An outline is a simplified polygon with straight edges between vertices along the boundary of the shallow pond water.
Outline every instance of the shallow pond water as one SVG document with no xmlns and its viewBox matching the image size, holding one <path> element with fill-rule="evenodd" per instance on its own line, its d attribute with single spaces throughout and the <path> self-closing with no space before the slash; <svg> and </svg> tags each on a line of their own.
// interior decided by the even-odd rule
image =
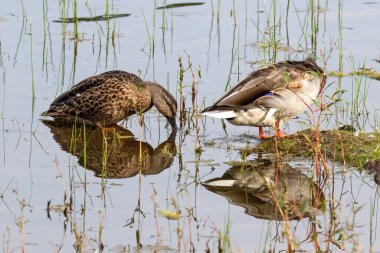
<svg viewBox="0 0 380 253">
<path fill-rule="evenodd" d="M 245 154 L 244 150 L 259 144 L 257 128 L 236 127 L 222 121 L 198 116 L 195 112 L 209 104 L 253 70 L 267 63 L 290 59 L 303 59 L 314 53 L 329 75 L 323 100 L 328 104 L 336 90 L 340 90 L 333 106 L 323 113 L 321 127 L 332 129 L 348 124 L 361 131 L 378 131 L 380 81 L 360 75 L 339 78 L 342 73 L 356 72 L 364 68 L 380 72 L 380 55 L 379 20 L 380 1 L 212 1 L 199 5 L 162 9 L 156 8 L 173 2 L 161 1 L 43 1 L 38 2 L 26 1 L 0 2 L 0 99 L 1 130 L 0 161 L 0 243 L 3 253 L 24 250 L 28 252 L 91 252 L 102 249 L 106 252 L 180 252 L 189 251 L 262 252 L 286 250 L 290 247 L 306 251 L 327 251 L 380 252 L 378 217 L 378 192 L 373 173 L 328 161 L 329 177 L 316 177 L 313 159 L 275 159 L 273 155 Z M 145 125 L 141 130 L 135 117 L 121 124 L 121 128 L 104 138 L 99 130 L 66 128 L 42 121 L 40 115 L 57 95 L 84 78 L 113 69 L 125 70 L 162 84 L 180 101 L 184 96 L 186 114 L 178 123 L 183 125 L 174 139 L 164 117 L 154 110 L 145 114 Z M 99 16 L 107 14 L 132 14 L 128 16 L 90 22 L 57 22 L 63 18 Z M 284 132 L 291 133 L 312 126 L 307 113 L 288 123 Z M 240 187 L 219 187 L 222 180 L 240 181 Z M 179 58 L 185 70 L 181 86 Z M 198 88 L 192 98 L 192 84 Z M 279 207 L 285 205 L 287 212 L 281 213 Z"/>
</svg>

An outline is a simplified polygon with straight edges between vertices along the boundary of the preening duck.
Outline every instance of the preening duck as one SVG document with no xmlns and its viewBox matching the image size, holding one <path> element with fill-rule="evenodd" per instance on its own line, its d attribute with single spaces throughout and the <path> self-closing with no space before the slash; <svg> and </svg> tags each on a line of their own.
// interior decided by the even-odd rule
<svg viewBox="0 0 380 253">
<path fill-rule="evenodd" d="M 303 61 L 286 61 L 277 63 L 265 68 L 254 71 L 234 87 L 228 91 L 212 105 L 204 109 L 201 113 L 208 116 L 227 119 L 232 124 L 237 125 L 254 126 L 259 127 L 259 138 L 266 138 L 269 136 L 264 135 L 263 127 L 270 126 L 276 128 L 276 137 L 283 137 L 280 126 L 282 122 L 294 117 L 303 112 L 313 103 L 320 94 L 326 82 L 326 76 L 322 68 L 318 66 L 313 59 L 309 58 Z"/>
<path fill-rule="evenodd" d="M 148 81 L 144 81 L 134 74 L 122 71 L 109 71 L 96 76 L 90 77 L 80 82 L 56 98 L 52 103 L 47 111 L 41 114 L 44 116 L 49 116 L 59 120 L 105 126 L 110 126 L 134 114 L 138 114 L 140 123 L 142 125 L 142 113 L 146 112 L 154 105 L 159 112 L 165 116 L 173 129 L 177 129 L 176 120 L 177 103 L 174 97 L 160 85 L 156 83 Z"/>
</svg>

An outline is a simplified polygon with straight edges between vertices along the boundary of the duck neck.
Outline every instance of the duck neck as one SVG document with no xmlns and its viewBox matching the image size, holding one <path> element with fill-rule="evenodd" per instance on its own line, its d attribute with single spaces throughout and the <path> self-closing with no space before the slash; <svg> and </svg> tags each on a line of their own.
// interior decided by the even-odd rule
<svg viewBox="0 0 380 253">
<path fill-rule="evenodd" d="M 152 105 L 154 105 L 161 114 L 166 117 L 169 123 L 172 127 L 173 129 L 177 129 L 176 121 L 177 103 L 177 102 L 173 96 L 159 84 L 147 81 L 145 81 L 144 83 L 143 81 L 143 86 L 147 88 L 149 91 L 151 95 L 152 101 Z"/>
</svg>

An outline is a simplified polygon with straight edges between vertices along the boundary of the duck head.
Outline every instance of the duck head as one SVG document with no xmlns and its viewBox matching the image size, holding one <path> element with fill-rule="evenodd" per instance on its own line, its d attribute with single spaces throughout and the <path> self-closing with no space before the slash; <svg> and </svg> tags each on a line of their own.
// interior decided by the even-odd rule
<svg viewBox="0 0 380 253">
<path fill-rule="evenodd" d="M 175 98 L 165 89 L 160 85 L 156 83 L 148 81 L 144 81 L 142 84 L 148 89 L 151 95 L 152 101 L 152 103 L 162 115 L 166 117 L 173 130 L 177 130 L 176 119 L 177 106 L 177 102 Z"/>
<path fill-rule="evenodd" d="M 315 57 L 311 56 L 309 56 L 303 61 L 306 63 L 311 65 L 312 66 L 308 66 L 313 70 L 313 72 L 319 76 L 320 80 L 320 86 L 319 95 L 321 94 L 326 83 L 326 79 L 327 77 L 323 69 L 317 65 L 316 60 L 315 62 Z"/>
</svg>

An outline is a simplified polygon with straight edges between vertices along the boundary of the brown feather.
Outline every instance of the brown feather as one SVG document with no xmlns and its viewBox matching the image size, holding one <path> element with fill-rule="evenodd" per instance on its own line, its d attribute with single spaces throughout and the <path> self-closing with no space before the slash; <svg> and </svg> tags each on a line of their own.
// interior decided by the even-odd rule
<svg viewBox="0 0 380 253">
<path fill-rule="evenodd" d="M 135 75 L 124 71 L 110 71 L 99 75 L 87 78 L 59 96 L 53 101 L 50 107 L 46 112 L 42 113 L 43 116 L 50 116 L 54 118 L 70 122 L 74 121 L 82 123 L 93 124 L 100 124 L 106 126 L 112 125 L 134 114 L 140 115 L 155 105 L 160 112 L 168 119 L 173 128 L 176 128 L 175 118 L 177 107 L 177 103 L 173 96 L 161 86 L 155 83 L 145 82 Z M 170 108 L 165 111 L 161 108 Z"/>
<path fill-rule="evenodd" d="M 85 130 L 81 127 L 75 128 L 76 134 L 76 147 L 72 149 L 72 127 L 59 124 L 59 122 L 43 120 L 43 124 L 49 128 L 52 134 L 54 139 L 59 145 L 61 149 L 76 156 L 80 165 L 94 172 L 96 177 L 115 178 L 125 178 L 132 177 L 140 173 L 144 175 L 150 175 L 157 174 L 167 168 L 172 164 L 176 150 L 176 145 L 172 136 L 154 149 L 149 143 L 136 140 L 131 132 L 124 128 L 117 126 L 108 129 L 104 129 L 105 133 L 99 129 L 90 127 Z M 106 164 L 103 158 L 106 151 L 107 157 Z M 107 141 L 107 151 L 103 144 Z M 82 156 L 86 150 L 86 157 Z"/>
<path fill-rule="evenodd" d="M 252 103 L 258 99 L 264 94 L 278 88 L 285 87 L 291 89 L 297 89 L 301 87 L 300 81 L 307 75 L 307 78 L 311 78 L 314 73 L 322 78 L 321 90 L 325 83 L 325 76 L 322 69 L 311 59 L 308 59 L 304 61 L 287 61 L 274 64 L 266 68 L 260 69 L 251 73 L 243 80 L 217 100 L 216 102 L 202 111 L 203 112 L 218 110 L 222 107 L 228 106 L 232 108 L 239 107 Z"/>
</svg>

